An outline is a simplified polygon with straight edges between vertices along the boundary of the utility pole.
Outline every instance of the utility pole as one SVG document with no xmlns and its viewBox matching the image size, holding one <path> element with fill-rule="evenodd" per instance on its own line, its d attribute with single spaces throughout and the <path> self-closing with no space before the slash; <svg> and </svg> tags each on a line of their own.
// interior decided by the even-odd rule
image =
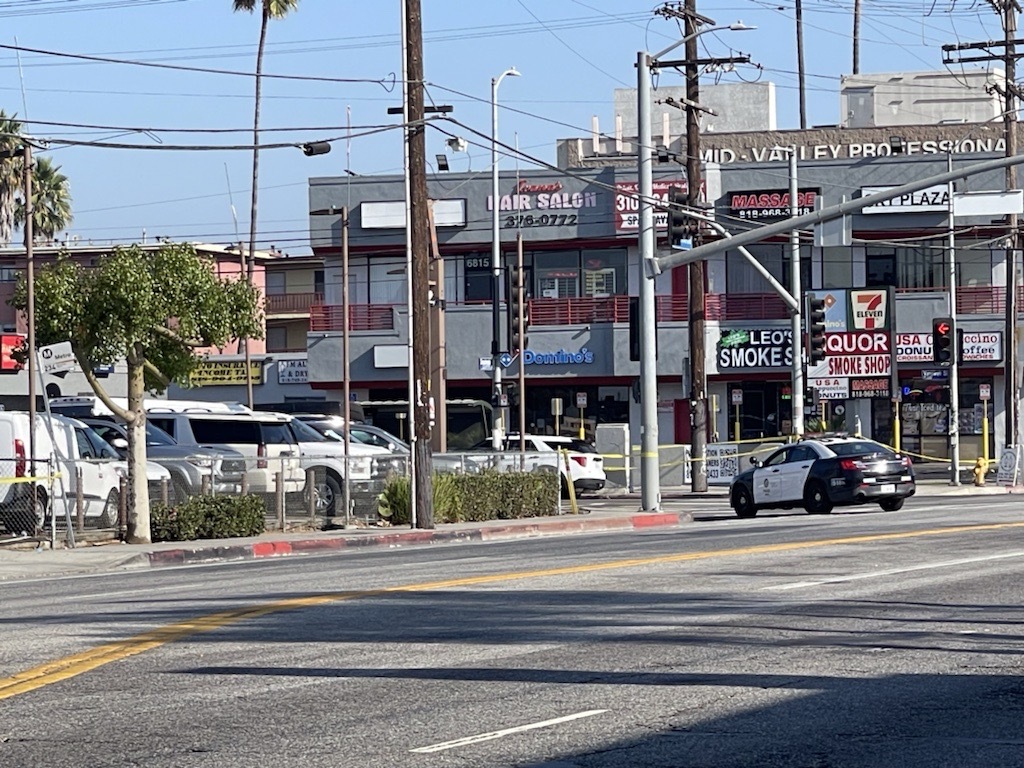
<svg viewBox="0 0 1024 768">
<path fill-rule="evenodd" d="M 36 478 L 36 381 L 38 362 L 35 328 L 36 322 L 35 317 L 34 232 L 34 208 L 32 182 L 32 145 L 25 140 L 22 147 L 23 157 L 23 180 L 25 199 L 25 220 L 23 228 L 26 256 L 27 301 L 26 306 L 28 356 L 27 361 L 28 371 L 29 448 L 30 475 Z"/>
<path fill-rule="evenodd" d="M 707 436 L 705 293 L 705 261 L 698 261 L 688 266 L 688 299 L 689 341 L 691 372 L 691 492 L 706 492 L 708 488 L 707 469 L 705 460 Z M 699 208 L 702 187 L 698 106 L 699 102 L 699 81 L 697 32 L 699 23 L 714 23 L 697 15 L 696 0 L 686 0 L 684 26 L 685 42 L 686 114 L 686 148 L 687 204 L 692 209 Z"/>
<path fill-rule="evenodd" d="M 795 0 L 796 44 L 799 93 L 799 114 L 801 131 L 806 129 L 806 91 L 803 38 L 802 0 Z"/>
<path fill-rule="evenodd" d="M 430 388 L 431 354 L 429 291 L 430 256 L 429 217 L 426 175 L 423 42 L 421 0 L 406 0 L 406 26 L 408 39 L 405 53 L 408 82 L 407 97 L 408 124 L 407 129 L 410 186 L 409 213 L 411 232 L 412 272 L 410 276 L 413 296 L 413 374 L 415 391 L 408 393 L 414 403 L 414 427 L 412 492 L 417 512 L 417 527 L 429 529 L 435 528 L 432 498 L 432 469 L 431 442 L 433 406 Z"/>
<path fill-rule="evenodd" d="M 1022 54 L 1016 53 L 1016 44 L 1023 42 L 1014 38 L 1021 7 L 1018 0 L 986 0 L 1000 17 L 1004 33 L 1004 40 L 943 45 L 943 64 L 957 64 L 1003 60 L 1004 68 L 1004 82 L 1000 90 L 1004 100 L 1003 107 L 1005 157 L 1011 158 L 1017 155 L 1017 101 L 1022 95 L 1016 81 L 1016 61 Z M 1005 262 L 1006 286 L 1004 336 L 1004 411 L 1005 415 L 1004 440 L 1006 445 L 1018 445 L 1020 437 L 1017 362 L 1017 253 L 1019 248 L 1018 215 L 1014 213 L 1008 216 Z M 1007 190 L 1017 189 L 1016 165 L 1006 165 L 1005 184 Z M 977 49 L 986 53 L 980 55 L 950 57 L 951 52 Z M 988 53 L 991 49 L 1003 47 L 1002 53 Z"/>
</svg>

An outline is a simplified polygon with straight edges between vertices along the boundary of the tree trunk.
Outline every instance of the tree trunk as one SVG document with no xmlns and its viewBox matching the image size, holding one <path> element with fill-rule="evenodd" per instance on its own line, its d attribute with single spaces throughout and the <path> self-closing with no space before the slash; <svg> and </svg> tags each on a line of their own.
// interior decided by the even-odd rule
<svg viewBox="0 0 1024 768">
<path fill-rule="evenodd" d="M 127 506 L 128 514 L 128 543 L 150 543 L 152 539 L 150 517 L 150 505 L 148 483 L 146 471 L 146 416 L 144 408 L 144 363 L 135 358 L 128 361 L 128 409 L 133 418 L 126 424 L 129 445 L 128 456 L 128 469 L 129 473 Z"/>
</svg>

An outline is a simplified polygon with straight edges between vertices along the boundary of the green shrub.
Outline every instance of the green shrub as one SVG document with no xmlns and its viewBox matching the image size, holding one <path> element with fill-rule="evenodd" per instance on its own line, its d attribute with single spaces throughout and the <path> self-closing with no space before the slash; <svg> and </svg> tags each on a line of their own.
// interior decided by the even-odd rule
<svg viewBox="0 0 1024 768">
<path fill-rule="evenodd" d="M 180 541 L 255 536 L 265 531 L 266 513 L 263 499 L 254 495 L 240 496 L 196 496 L 181 504 L 167 506 L 160 504 L 153 505 L 151 513 L 151 530 L 153 541 Z"/>
<path fill-rule="evenodd" d="M 434 474 L 433 479 L 434 523 L 477 522 L 495 519 L 516 519 L 557 514 L 560 476 L 556 473 L 527 473 L 503 472 L 491 469 L 477 474 Z M 395 477 L 390 480 L 378 498 L 378 515 L 394 525 L 404 525 L 410 522 L 411 483 L 407 477 Z"/>
</svg>

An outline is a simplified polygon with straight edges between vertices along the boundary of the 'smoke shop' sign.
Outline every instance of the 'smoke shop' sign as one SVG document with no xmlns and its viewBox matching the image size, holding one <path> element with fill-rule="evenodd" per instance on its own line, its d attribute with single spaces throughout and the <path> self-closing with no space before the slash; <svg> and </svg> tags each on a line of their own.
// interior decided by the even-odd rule
<svg viewBox="0 0 1024 768">
<path fill-rule="evenodd" d="M 723 330 L 718 345 L 716 360 L 718 371 L 724 371 L 770 368 L 784 368 L 792 365 L 792 333 L 790 329 L 777 328 L 757 330 Z"/>
</svg>

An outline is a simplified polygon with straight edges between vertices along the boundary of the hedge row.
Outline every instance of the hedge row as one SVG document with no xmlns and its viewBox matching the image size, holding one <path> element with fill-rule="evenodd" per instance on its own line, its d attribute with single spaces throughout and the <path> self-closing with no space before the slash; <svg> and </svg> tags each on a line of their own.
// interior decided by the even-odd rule
<svg viewBox="0 0 1024 768">
<path fill-rule="evenodd" d="M 183 503 L 173 505 L 153 504 L 151 514 L 151 530 L 153 541 L 188 541 L 192 540 L 255 536 L 263 533 L 265 529 L 266 511 L 263 499 L 255 495 L 240 496 L 195 496 Z"/>
<path fill-rule="evenodd" d="M 513 519 L 557 515 L 560 480 L 558 473 L 522 473 L 487 470 L 477 474 L 436 473 L 432 476 L 434 523 L 476 522 L 495 519 Z M 378 515 L 394 525 L 410 524 L 411 483 L 407 477 L 395 477 L 390 479 L 378 499 Z"/>
</svg>

